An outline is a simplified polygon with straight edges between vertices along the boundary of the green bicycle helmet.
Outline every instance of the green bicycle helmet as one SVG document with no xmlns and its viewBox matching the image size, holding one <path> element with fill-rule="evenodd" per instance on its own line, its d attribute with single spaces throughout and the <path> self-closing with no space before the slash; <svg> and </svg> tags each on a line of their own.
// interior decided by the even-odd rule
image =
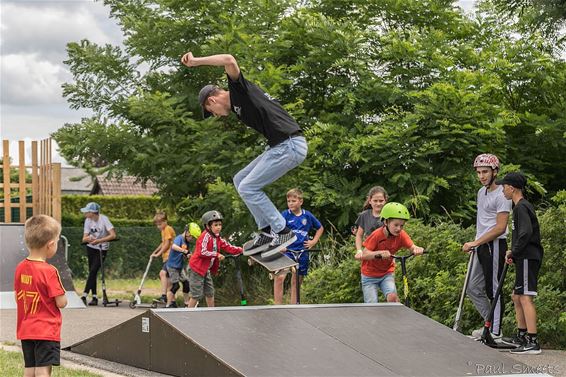
<svg viewBox="0 0 566 377">
<path fill-rule="evenodd" d="M 410 220 L 410 214 L 407 208 L 402 204 L 395 202 L 389 202 L 382 207 L 381 214 L 381 219 L 397 219 Z"/>
<path fill-rule="evenodd" d="M 185 231 L 189 231 L 188 232 L 193 238 L 197 239 L 201 234 L 201 229 L 199 225 L 193 222 L 191 222 L 185 226 Z"/>
</svg>

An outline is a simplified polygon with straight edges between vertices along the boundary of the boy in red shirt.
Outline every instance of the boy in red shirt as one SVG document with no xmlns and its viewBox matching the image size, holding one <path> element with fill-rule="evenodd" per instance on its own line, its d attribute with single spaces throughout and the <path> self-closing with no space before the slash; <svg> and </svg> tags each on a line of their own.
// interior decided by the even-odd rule
<svg viewBox="0 0 566 377">
<path fill-rule="evenodd" d="M 392 257 L 398 250 L 404 248 L 409 249 L 414 255 L 420 255 L 424 252 L 423 248 L 415 245 L 409 236 L 403 229 L 405 222 L 411 217 L 406 207 L 400 203 L 390 202 L 385 205 L 381 211 L 381 217 L 384 222 L 383 226 L 373 231 L 363 244 L 364 248 L 362 253 L 356 253 L 356 259 L 362 260 L 361 275 L 362 289 L 365 303 L 378 303 L 378 288 L 381 289 L 388 302 L 399 302 L 396 290 L 394 274 L 395 268 L 395 263 Z"/>
<path fill-rule="evenodd" d="M 57 269 L 45 261 L 55 255 L 61 230 L 60 224 L 54 218 L 44 215 L 36 215 L 26 221 L 24 234 L 26 246 L 29 250 L 29 256 L 17 265 L 15 272 L 14 284 L 17 306 L 17 339 L 21 340 L 25 366 L 24 377 L 33 376 L 50 376 L 53 365 L 60 366 L 60 335 L 62 320 L 60 309 L 67 305 L 67 301 L 62 283 Z"/>
<path fill-rule="evenodd" d="M 190 267 L 189 274 L 190 297 L 189 304 L 190 308 L 195 307 L 204 294 L 208 307 L 214 307 L 214 288 L 211 273 L 216 274 L 219 267 L 219 262 L 225 258 L 220 252 L 222 250 L 234 255 L 242 254 L 243 249 L 232 245 L 220 237 L 223 217 L 219 211 L 208 211 L 202 217 L 202 222 L 205 229 L 197 240 L 195 250 L 191 255 L 189 263 Z"/>
</svg>

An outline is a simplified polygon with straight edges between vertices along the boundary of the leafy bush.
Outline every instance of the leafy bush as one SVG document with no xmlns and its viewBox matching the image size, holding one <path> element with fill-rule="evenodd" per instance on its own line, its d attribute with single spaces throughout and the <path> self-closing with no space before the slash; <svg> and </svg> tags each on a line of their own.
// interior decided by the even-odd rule
<svg viewBox="0 0 566 377">
<path fill-rule="evenodd" d="M 156 212 L 160 207 L 160 198 L 155 196 L 130 195 L 118 196 L 114 196 L 94 195 L 90 196 L 80 195 L 63 195 L 61 199 L 61 210 L 64 217 L 73 216 L 81 216 L 80 209 L 84 207 L 90 202 L 96 202 L 101 205 L 101 212 L 112 219 L 126 219 L 151 220 Z"/>
</svg>

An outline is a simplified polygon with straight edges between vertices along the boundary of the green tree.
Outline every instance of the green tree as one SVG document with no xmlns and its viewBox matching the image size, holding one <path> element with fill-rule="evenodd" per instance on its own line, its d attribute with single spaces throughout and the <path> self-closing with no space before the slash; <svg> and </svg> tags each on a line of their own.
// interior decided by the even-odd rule
<svg viewBox="0 0 566 377">
<path fill-rule="evenodd" d="M 477 184 L 470 166 L 475 155 L 484 152 L 498 153 L 504 164 L 515 164 L 534 176 L 552 192 L 566 186 L 565 162 L 555 159 L 566 151 L 564 62 L 555 56 L 551 42 L 532 34 L 522 39 L 513 38 L 515 26 L 501 22 L 494 12 L 481 13 L 475 18 L 467 18 L 449 1 L 340 0 L 287 1 L 239 0 L 227 1 L 133 0 L 107 0 L 112 16 L 117 19 L 125 33 L 124 48 L 96 45 L 87 41 L 68 43 L 68 63 L 75 81 L 64 85 L 64 93 L 72 106 L 91 108 L 96 115 L 77 124 L 67 125 L 54 134 L 63 155 L 74 164 L 89 167 L 104 167 L 111 173 L 126 173 L 157 182 L 164 200 L 177 204 L 183 216 L 198 218 L 201 210 L 215 206 L 238 217 L 233 220 L 247 230 L 252 224 L 245 208 L 231 187 L 232 176 L 266 147 L 264 141 L 233 118 L 203 120 L 196 96 L 204 84 L 226 80 L 221 68 L 185 68 L 178 61 L 184 52 L 191 50 L 196 56 L 228 52 L 236 56 L 245 75 L 280 100 L 306 131 L 310 153 L 302 166 L 265 190 L 280 206 L 284 206 L 283 193 L 291 186 L 302 186 L 309 206 L 314 207 L 318 216 L 344 230 L 356 217 L 368 188 L 379 183 L 387 188 L 392 199 L 410 204 L 414 215 L 428 219 L 446 214 L 468 222 L 473 216 Z M 224 203 L 211 196 L 220 195 L 219 188 L 226 189 Z"/>
</svg>

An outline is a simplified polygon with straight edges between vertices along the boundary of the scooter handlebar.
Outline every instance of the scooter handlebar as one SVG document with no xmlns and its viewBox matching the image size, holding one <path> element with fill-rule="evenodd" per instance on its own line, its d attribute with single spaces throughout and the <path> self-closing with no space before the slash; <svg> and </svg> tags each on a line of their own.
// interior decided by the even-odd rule
<svg viewBox="0 0 566 377">
<path fill-rule="evenodd" d="M 417 255 L 412 253 L 408 255 L 401 255 L 403 256 L 395 255 L 391 255 L 390 257 L 398 260 L 407 259 L 408 259 Z M 375 259 L 381 259 L 383 258 L 382 255 L 378 254 L 376 254 L 375 257 Z M 423 250 L 423 253 L 421 254 L 426 254 L 428 253 L 427 250 Z"/>
</svg>

